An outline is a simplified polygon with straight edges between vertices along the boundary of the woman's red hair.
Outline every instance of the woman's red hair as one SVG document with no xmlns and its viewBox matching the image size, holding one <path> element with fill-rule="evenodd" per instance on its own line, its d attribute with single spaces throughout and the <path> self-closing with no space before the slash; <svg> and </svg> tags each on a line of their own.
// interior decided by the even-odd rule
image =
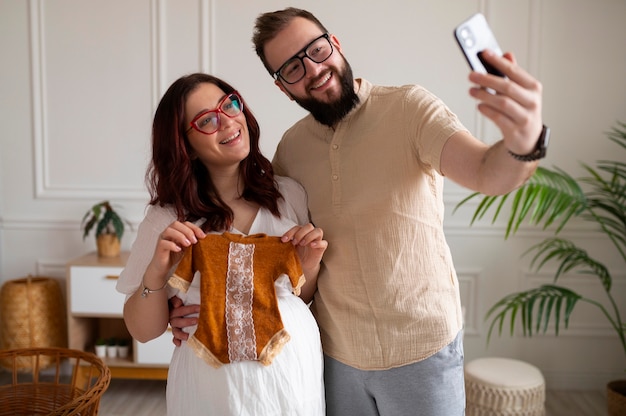
<svg viewBox="0 0 626 416">
<path fill-rule="evenodd" d="M 194 73 L 180 78 L 171 85 L 162 98 L 155 112 L 152 130 L 152 159 L 146 174 L 146 181 L 151 198 L 149 204 L 154 205 L 173 205 L 179 221 L 194 221 L 207 218 L 202 227 L 204 231 L 218 231 L 230 229 L 233 221 L 233 212 L 222 200 L 217 193 L 207 169 L 197 158 L 191 158 L 193 151 L 187 138 L 185 120 L 185 104 L 188 96 L 202 83 L 213 83 L 226 94 L 236 91 L 233 87 L 219 78 L 204 73 Z M 279 218 L 278 199 L 282 197 L 274 180 L 273 171 L 270 161 L 262 155 L 259 147 L 260 129 L 257 121 L 244 101 L 243 109 L 250 136 L 250 153 L 241 163 L 240 172 L 244 182 L 243 199 L 257 203 L 271 212 Z"/>
</svg>

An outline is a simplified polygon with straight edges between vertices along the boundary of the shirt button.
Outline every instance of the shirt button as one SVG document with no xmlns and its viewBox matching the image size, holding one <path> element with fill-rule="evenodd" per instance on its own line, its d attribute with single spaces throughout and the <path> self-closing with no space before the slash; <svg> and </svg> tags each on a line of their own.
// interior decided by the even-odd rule
<svg viewBox="0 0 626 416">
<path fill-rule="evenodd" d="M 335 144 L 333 144 L 332 147 L 333 150 L 337 150 L 339 147 L 339 145 Z"/>
<path fill-rule="evenodd" d="M 334 174 L 333 176 L 332 174 L 332 179 L 335 181 L 337 181 L 339 177 L 337 176 L 339 175 Z"/>
</svg>

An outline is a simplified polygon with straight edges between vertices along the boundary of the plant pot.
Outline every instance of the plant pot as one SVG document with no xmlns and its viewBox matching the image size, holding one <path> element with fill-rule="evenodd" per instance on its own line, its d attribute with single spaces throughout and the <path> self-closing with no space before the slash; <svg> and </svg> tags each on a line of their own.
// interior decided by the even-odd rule
<svg viewBox="0 0 626 416">
<path fill-rule="evenodd" d="M 117 356 L 120 358 L 127 358 L 129 354 L 129 346 L 127 345 L 117 345 Z"/>
<path fill-rule="evenodd" d="M 101 358 L 105 358 L 106 356 L 107 350 L 106 345 L 96 345 L 95 348 L 95 352 L 97 356 Z"/>
<path fill-rule="evenodd" d="M 608 383 L 607 386 L 607 407 L 609 416 L 621 416 L 626 415 L 626 380 L 616 380 Z"/>
<path fill-rule="evenodd" d="M 106 348 L 106 354 L 108 358 L 116 358 L 117 356 L 117 346 L 115 345 L 107 345 Z"/>
<path fill-rule="evenodd" d="M 96 241 L 97 245 L 98 256 L 103 257 L 116 257 L 120 255 L 120 241 L 115 234 L 102 234 L 97 237 Z"/>
</svg>

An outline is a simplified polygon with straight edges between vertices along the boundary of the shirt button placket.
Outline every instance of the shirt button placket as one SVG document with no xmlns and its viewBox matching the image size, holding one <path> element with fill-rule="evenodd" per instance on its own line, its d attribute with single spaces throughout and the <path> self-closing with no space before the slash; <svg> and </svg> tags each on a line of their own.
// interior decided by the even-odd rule
<svg viewBox="0 0 626 416">
<path fill-rule="evenodd" d="M 337 142 L 331 143 L 330 152 L 331 177 L 332 197 L 333 205 L 338 206 L 340 203 L 341 192 L 340 185 L 340 177 L 339 173 L 340 161 L 340 156 L 339 152 L 340 146 Z"/>
</svg>

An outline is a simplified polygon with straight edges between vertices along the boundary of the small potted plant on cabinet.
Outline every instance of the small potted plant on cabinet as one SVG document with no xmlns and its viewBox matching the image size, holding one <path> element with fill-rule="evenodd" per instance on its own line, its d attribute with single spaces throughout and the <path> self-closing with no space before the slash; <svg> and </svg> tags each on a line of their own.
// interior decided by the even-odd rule
<svg viewBox="0 0 626 416">
<path fill-rule="evenodd" d="M 125 227 L 125 222 L 130 224 L 120 216 L 113 208 L 109 201 L 102 201 L 92 206 L 83 217 L 81 224 L 83 231 L 83 241 L 94 227 L 98 253 L 99 257 L 117 257 L 120 253 L 120 245 Z"/>
<path fill-rule="evenodd" d="M 108 358 L 113 358 L 117 357 L 117 339 L 112 337 L 107 340 L 106 347 L 106 354 Z"/>
<path fill-rule="evenodd" d="M 128 339 L 122 338 L 117 341 L 117 356 L 120 358 L 127 358 L 129 353 L 129 343 Z"/>
<path fill-rule="evenodd" d="M 106 357 L 106 343 L 104 338 L 98 338 L 96 341 L 95 346 L 95 350 L 96 354 L 98 357 L 102 358 Z"/>
</svg>

